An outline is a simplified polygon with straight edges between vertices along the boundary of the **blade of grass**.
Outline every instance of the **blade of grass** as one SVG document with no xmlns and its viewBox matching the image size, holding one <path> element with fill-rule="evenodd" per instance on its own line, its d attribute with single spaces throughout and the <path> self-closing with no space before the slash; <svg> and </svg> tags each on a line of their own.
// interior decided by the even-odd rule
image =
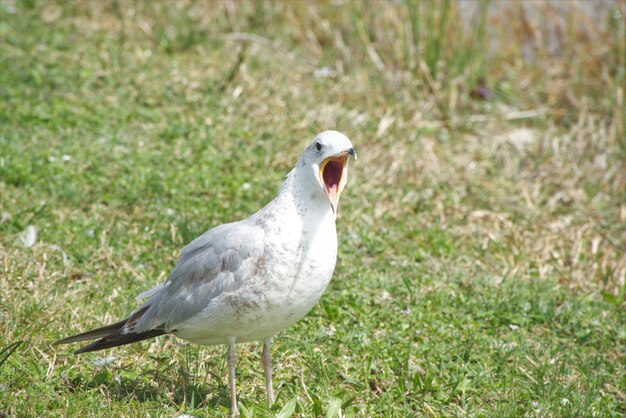
<svg viewBox="0 0 626 418">
<path fill-rule="evenodd" d="M 17 342 L 10 344 L 6 346 L 0 350 L 0 368 L 4 364 L 13 353 L 23 342 L 24 341 L 17 341 Z"/>
</svg>

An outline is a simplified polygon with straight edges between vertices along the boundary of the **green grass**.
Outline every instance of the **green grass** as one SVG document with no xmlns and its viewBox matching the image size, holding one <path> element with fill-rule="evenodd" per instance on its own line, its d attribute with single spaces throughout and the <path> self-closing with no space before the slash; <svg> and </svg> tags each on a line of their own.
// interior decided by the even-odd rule
<svg viewBox="0 0 626 418">
<path fill-rule="evenodd" d="M 626 157 L 624 95 L 624 2 L 603 3 L 591 22 L 578 3 L 562 12 L 557 1 L 507 9 L 505 3 L 474 2 L 473 15 L 456 2 L 346 2 L 341 8 L 334 3 L 278 2 L 205 3 L 201 2 L 20 2 L 0 1 L 0 416 L 228 416 L 229 397 L 223 347 L 194 347 L 170 336 L 76 358 L 70 346 L 50 347 L 52 341 L 122 317 L 134 308 L 134 296 L 165 279 L 184 244 L 216 224 L 246 217 L 272 198 L 305 144 L 319 131 L 336 128 L 350 136 L 359 154 L 341 203 L 338 220 L 339 260 L 332 284 L 310 315 L 274 339 L 276 406 L 267 411 L 258 344 L 239 345 L 238 386 L 244 416 L 465 416 L 624 416 L 625 398 Z M 30 224 L 39 230 L 36 244 L 25 248 L 21 237 Z M 488 100 L 477 99 L 476 88 L 489 89 Z M 96 364 L 113 355 L 107 366 Z"/>
</svg>

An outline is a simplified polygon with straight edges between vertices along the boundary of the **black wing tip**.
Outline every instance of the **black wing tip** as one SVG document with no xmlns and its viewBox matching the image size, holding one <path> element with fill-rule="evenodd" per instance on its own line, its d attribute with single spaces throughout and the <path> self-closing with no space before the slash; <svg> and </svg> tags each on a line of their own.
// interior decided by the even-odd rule
<svg viewBox="0 0 626 418">
<path fill-rule="evenodd" d="M 108 348 L 130 344 L 165 334 L 166 334 L 166 331 L 159 329 L 154 329 L 148 331 L 136 334 L 137 333 L 132 333 L 126 334 L 116 333 L 93 342 L 75 351 L 74 354 L 79 354 L 102 350 Z"/>
<path fill-rule="evenodd" d="M 130 317 L 116 323 L 112 324 L 66 338 L 53 342 L 52 345 L 68 344 L 81 341 L 98 339 L 97 340 L 75 351 L 74 354 L 79 354 L 132 343 L 161 335 L 167 332 L 160 328 L 158 328 L 139 333 L 130 332 L 126 333 L 125 327 L 130 323 L 132 326 L 148 310 L 149 306 L 145 306 L 131 315 Z"/>
<path fill-rule="evenodd" d="M 105 338 L 102 339 L 94 342 L 82 347 L 72 353 L 75 355 L 91 352 L 101 350 L 107 348 L 108 348 L 105 344 Z"/>
<path fill-rule="evenodd" d="M 72 343 L 81 341 L 98 339 L 106 337 L 115 333 L 122 329 L 128 320 L 128 318 L 113 324 L 108 325 L 88 331 L 78 334 L 56 341 L 52 343 L 53 346 Z"/>
<path fill-rule="evenodd" d="M 69 337 L 59 340 L 55 341 L 50 344 L 52 346 L 57 346 L 67 344 L 69 344 L 73 342 L 71 339 L 74 337 Z"/>
<path fill-rule="evenodd" d="M 77 341 L 75 338 L 77 336 L 73 336 L 69 337 L 52 342 L 51 345 L 54 346 L 62 345 L 71 343 Z"/>
<path fill-rule="evenodd" d="M 83 353 L 92 352 L 90 351 L 95 351 L 98 349 L 90 349 L 90 346 L 94 344 L 92 343 L 77 350 L 73 352 L 74 355 L 78 355 Z"/>
</svg>

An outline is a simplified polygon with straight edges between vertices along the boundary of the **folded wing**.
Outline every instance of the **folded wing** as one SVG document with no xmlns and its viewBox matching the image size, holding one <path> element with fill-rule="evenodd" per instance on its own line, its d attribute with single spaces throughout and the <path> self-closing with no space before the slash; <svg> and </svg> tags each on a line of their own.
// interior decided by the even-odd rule
<svg viewBox="0 0 626 418">
<path fill-rule="evenodd" d="M 255 279 L 263 265 L 264 249 L 264 235 L 262 229 L 245 221 L 217 226 L 197 238 L 184 248 L 178 261 L 165 283 L 143 293 L 137 298 L 146 298 L 145 302 L 125 320 L 55 342 L 54 344 L 63 344 L 94 339 L 98 340 L 78 350 L 76 354 L 127 344 L 175 331 L 178 326 L 184 326 L 185 321 L 195 316 L 208 306 L 214 298 L 222 294 L 236 291 L 247 283 Z"/>
</svg>

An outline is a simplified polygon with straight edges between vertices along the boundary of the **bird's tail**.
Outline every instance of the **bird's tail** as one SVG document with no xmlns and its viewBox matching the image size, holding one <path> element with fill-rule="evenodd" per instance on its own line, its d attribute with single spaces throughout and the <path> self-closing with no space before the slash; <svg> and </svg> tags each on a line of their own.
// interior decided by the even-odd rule
<svg viewBox="0 0 626 418">
<path fill-rule="evenodd" d="M 53 345 L 59 345 L 88 340 L 99 339 L 87 345 L 74 352 L 74 354 L 79 354 L 132 343 L 155 337 L 167 333 L 162 329 L 154 329 L 139 333 L 133 332 L 134 325 L 146 311 L 150 307 L 146 306 L 131 315 L 130 317 L 116 323 L 79 334 L 54 342 Z"/>
</svg>

